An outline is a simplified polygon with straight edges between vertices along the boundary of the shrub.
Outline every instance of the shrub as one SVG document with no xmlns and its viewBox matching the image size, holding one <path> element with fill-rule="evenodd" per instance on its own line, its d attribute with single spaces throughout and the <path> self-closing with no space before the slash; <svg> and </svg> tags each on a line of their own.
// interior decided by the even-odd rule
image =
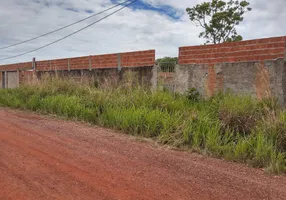
<svg viewBox="0 0 286 200">
<path fill-rule="evenodd" d="M 224 128 L 227 129 L 229 128 L 235 131 L 237 134 L 241 134 L 245 135 L 250 134 L 252 130 L 256 125 L 257 121 L 261 118 L 261 111 L 259 106 L 258 105 L 258 101 L 253 98 L 250 96 L 240 96 L 229 94 L 225 96 L 224 96 L 221 101 L 219 111 L 219 118 L 221 121 Z"/>
<path fill-rule="evenodd" d="M 285 153 L 282 153 L 273 151 L 272 153 L 271 151 L 271 161 L 267 169 L 266 169 L 267 171 L 275 174 L 279 174 L 285 172 L 286 172 L 286 158 Z"/>
<path fill-rule="evenodd" d="M 283 110 L 282 112 L 272 115 L 272 114 L 264 116 L 264 117 L 258 124 L 256 128 L 256 131 L 259 131 L 269 138 L 271 138 L 275 143 L 275 145 L 279 151 L 286 152 L 286 114 Z"/>
<path fill-rule="evenodd" d="M 196 101 L 200 100 L 200 94 L 195 88 L 191 88 L 187 90 L 186 95 L 187 99 L 192 101 Z"/>
</svg>

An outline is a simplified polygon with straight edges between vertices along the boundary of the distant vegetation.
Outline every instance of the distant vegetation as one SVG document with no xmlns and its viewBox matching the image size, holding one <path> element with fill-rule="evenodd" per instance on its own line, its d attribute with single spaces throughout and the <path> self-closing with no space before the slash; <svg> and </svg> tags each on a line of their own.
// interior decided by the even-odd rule
<svg viewBox="0 0 286 200">
<path fill-rule="evenodd" d="M 178 63 L 178 57 L 166 57 L 158 59 L 155 61 L 159 64 L 161 71 L 166 72 L 174 72 L 176 64 Z"/>
<path fill-rule="evenodd" d="M 71 119 L 86 121 L 90 123 L 121 130 L 129 134 L 144 137 L 152 138 L 164 144 L 175 146 L 179 148 L 187 148 L 208 155 L 232 161 L 244 163 L 254 167 L 264 168 L 273 173 L 283 173 L 286 169 L 286 112 L 282 110 L 274 99 L 259 101 L 249 96 L 240 96 L 232 94 L 219 94 L 209 99 L 202 99 L 195 89 L 190 89 L 186 95 L 174 94 L 162 91 L 156 91 L 152 92 L 131 80 L 129 75 L 124 82 L 115 88 L 111 87 L 107 83 L 96 87 L 92 84 L 79 84 L 70 79 L 47 78 L 40 83 L 25 86 L 15 89 L 0 90 L 0 105 L 10 107 L 30 110 L 45 114 L 54 114 Z"/>
<path fill-rule="evenodd" d="M 156 60 L 158 63 L 178 63 L 178 57 L 162 57 L 164 58 L 160 58 Z"/>
</svg>

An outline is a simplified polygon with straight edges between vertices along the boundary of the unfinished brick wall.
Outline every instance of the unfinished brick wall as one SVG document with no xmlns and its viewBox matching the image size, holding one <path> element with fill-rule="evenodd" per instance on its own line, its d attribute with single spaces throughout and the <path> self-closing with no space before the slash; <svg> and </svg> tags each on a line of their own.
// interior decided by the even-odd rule
<svg viewBox="0 0 286 200">
<path fill-rule="evenodd" d="M 19 71 L 19 76 L 20 84 L 26 83 L 30 83 L 38 79 L 47 74 L 54 75 L 56 74 L 65 77 L 70 76 L 75 79 L 82 80 L 83 78 L 92 80 L 103 81 L 107 79 L 114 79 L 115 82 L 120 80 L 125 72 L 130 71 L 134 71 L 138 72 L 139 76 L 139 82 L 148 84 L 151 82 L 152 74 L 152 68 L 155 63 L 155 50 L 147 50 L 145 51 L 141 51 L 121 53 L 112 54 L 96 55 L 80 57 L 68 58 L 51 60 L 37 61 L 35 63 L 36 72 L 32 71 L 33 66 L 33 62 L 20 63 L 5 65 L 0 65 L 0 71 Z"/>
<path fill-rule="evenodd" d="M 259 98 L 263 98 L 271 96 L 277 97 L 282 104 L 286 103 L 286 79 L 285 74 L 286 68 L 286 64 L 283 59 L 284 57 L 286 37 L 269 38 L 220 44 L 184 47 L 179 48 L 179 64 L 176 68 L 176 78 L 177 86 L 176 91 L 182 93 L 192 87 L 196 88 L 199 92 L 205 96 L 211 96 L 220 91 L 224 92 L 229 90 L 241 94 L 250 94 Z"/>
<path fill-rule="evenodd" d="M 282 37 L 266 38 L 265 39 L 249 40 L 237 42 L 218 44 L 209 45 L 193 46 L 179 47 L 179 64 L 205 64 L 228 63 L 235 62 L 256 61 L 271 60 L 285 57 L 284 56 L 284 45 L 286 40 L 286 36 Z"/>
<path fill-rule="evenodd" d="M 32 67 L 32 62 L 26 62 L 22 63 L 10 64 L 4 65 L 0 65 L 0 71 L 16 71 L 18 69 L 31 69 Z"/>
<path fill-rule="evenodd" d="M 36 61 L 36 70 L 39 71 L 69 70 L 84 69 L 98 69 L 107 68 L 130 67 L 140 67 L 153 66 L 155 63 L 155 50 L 148 50 L 144 51 L 140 51 L 121 53 L 112 54 L 96 55 L 80 57 L 69 58 L 50 60 Z M 32 62 L 27 62 L 25 63 L 21 63 L 5 65 L 0 65 L 0 70 L 4 71 L 9 70 L 11 71 L 19 69 L 32 69 Z"/>
<path fill-rule="evenodd" d="M 69 58 L 50 60 L 40 61 L 36 61 L 36 70 L 39 71 L 69 70 L 84 69 L 98 69 L 107 68 L 130 67 L 138 67 L 153 66 L 155 63 L 155 50 L 148 50 L 146 51 L 142 51 L 122 53 L 113 54 L 97 55 L 90 56 Z M 0 70 L 14 70 L 27 68 L 32 69 L 32 62 L 28 62 L 26 63 L 21 63 L 6 65 L 1 65 Z"/>
<path fill-rule="evenodd" d="M 151 50 L 147 51 L 142 51 L 125 53 L 121 53 L 121 67 L 136 67 L 149 66 L 153 66 L 155 63 L 155 50 Z"/>
<path fill-rule="evenodd" d="M 96 69 L 105 68 L 116 68 L 117 66 L 117 54 L 108 54 L 104 55 L 99 55 L 80 57 L 68 58 L 62 59 L 39 61 L 36 62 L 36 70 L 39 71 L 46 71 L 63 70 L 67 70 L 88 69 L 93 69 L 98 68 Z"/>
</svg>

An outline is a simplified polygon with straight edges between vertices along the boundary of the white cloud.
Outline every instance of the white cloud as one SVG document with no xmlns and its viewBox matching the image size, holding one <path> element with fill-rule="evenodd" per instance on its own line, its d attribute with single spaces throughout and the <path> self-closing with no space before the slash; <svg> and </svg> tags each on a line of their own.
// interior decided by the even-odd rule
<svg viewBox="0 0 286 200">
<path fill-rule="evenodd" d="M 200 33 L 200 28 L 194 26 L 188 19 L 187 14 L 183 14 L 179 20 L 175 20 L 165 15 L 154 11 L 142 10 L 134 10 L 126 8 L 115 15 L 78 34 L 51 46 L 33 53 L 17 58 L 0 62 L 0 64 L 26 61 L 30 61 L 34 56 L 39 60 L 78 56 L 102 54 L 120 52 L 150 49 L 156 49 L 156 53 L 157 57 L 170 56 L 177 56 L 179 46 L 196 45 L 204 42 L 196 36 Z M 0 47 L 31 38 L 73 22 L 89 15 L 85 10 L 91 10 L 98 12 L 111 6 L 111 2 L 103 0 L 10 0 L 0 0 L 0 16 L 1 20 L 0 29 Z M 268 37 L 280 35 L 286 35 L 286 26 L 283 26 L 283 22 L 286 16 L 286 2 L 283 0 L 273 0 L 270 5 L 267 0 L 250 0 L 254 10 L 245 16 L 245 20 L 238 29 L 245 39 L 250 39 L 262 37 Z M 52 35 L 40 39 L 27 44 L 15 47 L 10 49 L 0 50 L 0 58 L 13 55 L 24 52 L 48 43 L 66 35 L 98 19 L 103 15 L 85 22 Z M 154 6 L 168 5 L 172 7 L 180 13 L 185 13 L 185 7 L 191 7 L 202 0 L 191 1 L 187 0 L 142 0 Z"/>
</svg>

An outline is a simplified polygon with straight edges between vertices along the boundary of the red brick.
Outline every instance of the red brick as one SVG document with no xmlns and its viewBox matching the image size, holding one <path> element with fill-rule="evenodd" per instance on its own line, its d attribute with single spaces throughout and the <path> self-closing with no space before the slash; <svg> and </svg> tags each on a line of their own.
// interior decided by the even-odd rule
<svg viewBox="0 0 286 200">
<path fill-rule="evenodd" d="M 196 47 L 187 47 L 179 48 L 179 63 L 190 64 L 194 62 L 199 63 L 215 63 L 219 61 L 222 62 L 227 62 L 250 61 L 254 61 L 262 59 L 275 59 L 279 58 L 284 57 L 285 43 L 286 37 L 277 37 L 275 38 L 270 38 L 255 40 L 244 41 L 231 43 L 227 43 L 218 45 L 206 45 L 202 47 L 194 46 Z"/>
</svg>

